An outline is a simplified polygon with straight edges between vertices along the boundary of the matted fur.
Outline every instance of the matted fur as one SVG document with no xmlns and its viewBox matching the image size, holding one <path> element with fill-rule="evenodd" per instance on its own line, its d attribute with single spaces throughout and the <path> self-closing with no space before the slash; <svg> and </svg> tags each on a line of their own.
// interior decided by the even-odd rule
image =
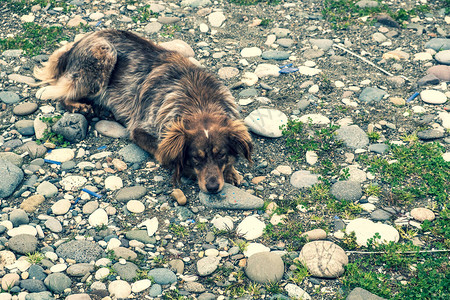
<svg viewBox="0 0 450 300">
<path fill-rule="evenodd" d="M 35 77 L 51 85 L 42 89 L 41 98 L 58 99 L 71 111 L 91 112 L 93 106 L 108 109 L 118 121 L 125 125 L 129 131 L 131 139 L 145 150 L 153 154 L 164 165 L 174 169 L 174 177 L 177 181 L 182 174 L 196 176 L 201 189 L 208 192 L 216 192 L 222 189 L 224 181 L 238 183 L 240 177 L 232 165 L 239 154 L 251 161 L 252 142 L 246 127 L 240 119 L 233 97 L 227 88 L 213 75 L 194 65 L 179 53 L 166 50 L 150 41 L 129 32 L 113 30 L 105 30 L 88 34 L 79 40 L 64 46 L 53 53 L 44 67 L 35 69 Z"/>
</svg>

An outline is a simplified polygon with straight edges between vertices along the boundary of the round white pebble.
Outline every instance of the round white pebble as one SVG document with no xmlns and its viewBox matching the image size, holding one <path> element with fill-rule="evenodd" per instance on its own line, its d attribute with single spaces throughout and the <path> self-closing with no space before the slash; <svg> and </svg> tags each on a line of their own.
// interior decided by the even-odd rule
<svg viewBox="0 0 450 300">
<path fill-rule="evenodd" d="M 133 213 L 142 213 L 145 209 L 145 205 L 141 202 L 137 200 L 130 200 L 127 204 L 127 210 Z"/>
<path fill-rule="evenodd" d="M 435 90 L 425 90 L 421 92 L 420 95 L 422 99 L 425 103 L 434 104 L 442 104 L 446 102 L 447 100 L 447 96 L 443 93 L 439 91 Z"/>
</svg>

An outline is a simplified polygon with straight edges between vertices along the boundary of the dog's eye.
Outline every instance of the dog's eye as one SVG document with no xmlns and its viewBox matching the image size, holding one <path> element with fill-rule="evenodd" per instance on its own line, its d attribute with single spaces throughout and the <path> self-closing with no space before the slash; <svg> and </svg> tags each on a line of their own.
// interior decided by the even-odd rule
<svg viewBox="0 0 450 300">
<path fill-rule="evenodd" d="M 224 159 L 226 155 L 225 153 L 218 153 L 217 155 L 217 159 Z"/>
</svg>

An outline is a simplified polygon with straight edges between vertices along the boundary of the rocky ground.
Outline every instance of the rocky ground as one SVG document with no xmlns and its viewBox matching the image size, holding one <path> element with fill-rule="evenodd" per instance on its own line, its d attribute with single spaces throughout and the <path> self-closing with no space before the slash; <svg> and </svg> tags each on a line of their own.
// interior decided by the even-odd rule
<svg viewBox="0 0 450 300">
<path fill-rule="evenodd" d="M 250 1 L 171 0 L 167 1 L 7 0 L 0 2 L 0 176 L 1 218 L 0 227 L 0 255 L 1 299 L 96 299 L 125 298 L 148 299 L 388 299 L 449 299 L 448 249 L 450 245 L 448 204 L 450 188 L 450 118 L 448 102 L 450 74 L 449 1 L 271 1 L 247 5 Z M 33 85 L 32 70 L 61 45 L 73 40 L 76 35 L 108 28 L 132 30 L 184 55 L 218 75 L 230 88 L 252 133 L 255 146 L 253 166 L 241 160 L 236 167 L 245 179 L 240 187 L 227 186 L 217 197 L 200 193 L 196 183 L 184 179 L 178 186 L 171 185 L 171 171 L 161 168 L 156 160 L 126 139 L 127 131 L 105 115 L 88 120 L 80 114 L 66 114 L 57 102 L 42 99 L 43 90 Z"/>
</svg>

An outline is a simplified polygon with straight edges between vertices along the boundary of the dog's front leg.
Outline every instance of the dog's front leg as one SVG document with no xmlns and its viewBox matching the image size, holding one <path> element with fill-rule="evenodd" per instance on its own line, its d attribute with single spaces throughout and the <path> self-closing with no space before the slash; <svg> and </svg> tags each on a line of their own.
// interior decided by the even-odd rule
<svg viewBox="0 0 450 300">
<path fill-rule="evenodd" d="M 234 166 L 229 166 L 231 167 L 227 167 L 224 172 L 225 181 L 232 184 L 236 185 L 240 185 L 243 179 L 243 176 L 238 173 Z"/>
</svg>

